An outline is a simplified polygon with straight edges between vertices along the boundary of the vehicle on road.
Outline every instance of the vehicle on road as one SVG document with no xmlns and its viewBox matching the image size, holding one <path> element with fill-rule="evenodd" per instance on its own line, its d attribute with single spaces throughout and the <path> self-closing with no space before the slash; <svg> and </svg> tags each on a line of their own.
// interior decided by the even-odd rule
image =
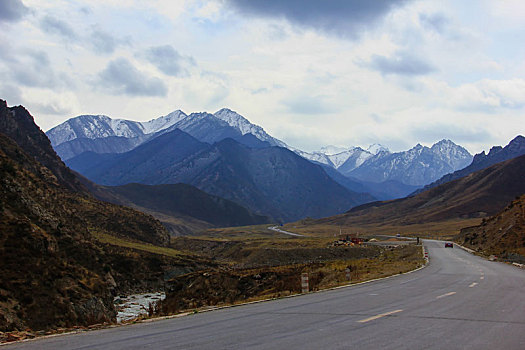
<svg viewBox="0 0 525 350">
<path fill-rule="evenodd" d="M 453 248 L 453 243 L 449 242 L 446 242 L 445 244 L 445 248 Z"/>
</svg>

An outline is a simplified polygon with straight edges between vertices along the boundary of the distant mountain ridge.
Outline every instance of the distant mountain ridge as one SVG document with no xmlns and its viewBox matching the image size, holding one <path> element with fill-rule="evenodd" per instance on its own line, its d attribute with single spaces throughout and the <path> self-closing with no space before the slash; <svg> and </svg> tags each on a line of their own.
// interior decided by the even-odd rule
<svg viewBox="0 0 525 350">
<path fill-rule="evenodd" d="M 251 135 L 260 141 L 261 145 L 287 147 L 285 143 L 269 135 L 259 126 L 251 123 L 239 114 L 231 110 L 224 108 L 213 114 L 204 112 L 192 113 L 188 115 L 179 110 L 146 122 L 139 122 L 121 119 L 112 119 L 103 115 L 84 115 L 72 118 L 48 131 L 47 135 L 51 141 L 54 148 L 64 161 L 87 151 L 98 153 L 124 153 L 140 145 L 149 140 L 172 130 L 179 129 L 189 134 L 202 142 L 213 143 L 229 137 L 243 143 L 253 144 L 255 140 L 249 139 L 247 135 Z"/>
<path fill-rule="evenodd" d="M 360 147 L 353 147 L 347 148 L 331 146 L 322 147 L 319 151 L 309 152 L 305 152 L 295 148 L 287 147 L 305 158 L 315 162 L 331 166 L 343 173 L 345 170 L 350 171 L 358 167 L 368 159 L 376 155 L 380 152 L 390 152 L 387 148 L 379 144 L 372 144 L 365 150 Z"/>
<path fill-rule="evenodd" d="M 523 179 L 525 175 L 525 154 L 516 158 L 495 164 L 489 167 L 470 174 L 465 177 L 448 182 L 413 196 L 395 200 L 369 203 L 353 208 L 345 214 L 317 220 L 316 223 L 359 227 L 369 225 L 387 225 L 402 226 L 461 219 L 478 218 L 495 214 L 516 197 L 525 193 L 525 183 Z"/>
<path fill-rule="evenodd" d="M 434 182 L 427 185 L 424 188 L 417 190 L 414 194 L 420 193 L 437 186 L 466 176 L 472 173 L 486 168 L 500 162 L 512 159 L 525 154 L 525 137 L 518 135 L 505 147 L 497 146 L 492 147 L 487 155 L 484 151 L 474 156 L 471 164 L 466 167 L 451 173 L 445 175 Z"/>
<path fill-rule="evenodd" d="M 238 113 L 225 107 L 213 114 L 205 112 L 186 114 L 179 110 L 147 122 L 137 122 L 120 119 L 113 120 L 105 116 L 82 116 L 71 119 L 47 132 L 57 153 L 66 161 L 85 152 L 104 153 L 125 153 L 153 139 L 176 129 L 182 130 L 199 141 L 210 144 L 230 138 L 251 148 L 280 147 L 287 148 L 311 162 L 332 168 L 351 180 L 347 180 L 324 168 L 334 180 L 353 191 L 356 187 L 354 183 L 359 182 L 378 198 L 387 199 L 402 197 L 446 174 L 462 168 L 470 163 L 472 156 L 463 148 L 448 140 L 442 140 L 429 148 L 419 145 L 405 152 L 392 153 L 385 147 L 376 143 L 365 149 L 358 147 L 345 148 L 332 146 L 325 147 L 318 151 L 309 153 L 289 146 L 268 134 L 263 128 L 252 123 Z"/>
<path fill-rule="evenodd" d="M 423 146 L 419 144 L 407 151 L 395 153 L 390 153 L 382 151 L 375 156 L 368 159 L 360 166 L 349 171 L 342 171 L 344 175 L 356 178 L 365 181 L 376 182 L 378 183 L 390 180 L 395 180 L 409 185 L 418 186 L 423 186 L 446 174 L 465 167 L 472 161 L 472 157 L 467 150 L 449 140 L 442 140 L 429 147 Z"/>
</svg>

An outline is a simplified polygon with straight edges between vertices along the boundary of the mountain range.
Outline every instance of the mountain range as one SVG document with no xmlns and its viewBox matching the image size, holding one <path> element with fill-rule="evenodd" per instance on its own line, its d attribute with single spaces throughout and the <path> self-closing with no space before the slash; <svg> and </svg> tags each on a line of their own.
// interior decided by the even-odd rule
<svg viewBox="0 0 525 350">
<path fill-rule="evenodd" d="M 282 147 L 290 150 L 316 164 L 322 165 L 332 179 L 351 191 L 361 188 L 379 199 L 389 199 L 402 197 L 448 173 L 461 169 L 471 162 L 472 156 L 463 148 L 448 140 L 443 140 L 430 147 L 418 145 L 408 151 L 392 153 L 385 147 L 379 144 L 372 145 L 365 150 L 359 147 L 344 148 L 329 146 L 315 152 L 305 152 L 289 146 L 265 132 L 260 126 L 251 123 L 241 115 L 229 109 L 224 108 L 213 114 L 204 112 L 187 114 L 179 110 L 147 122 L 138 122 L 97 115 L 86 115 L 73 118 L 48 131 L 47 134 L 58 154 L 66 161 L 86 152 L 115 154 L 126 152 L 175 129 L 182 130 L 199 141 L 210 144 L 229 138 L 252 148 Z M 329 169 L 337 170 L 338 174 Z"/>
<path fill-rule="evenodd" d="M 525 154 L 525 137 L 519 135 L 512 140 L 505 147 L 497 146 L 492 147 L 487 155 L 484 151 L 475 155 L 470 165 L 454 172 L 445 175 L 436 181 L 415 192 L 416 194 L 450 181 L 464 177 L 474 172 L 481 170 L 497 163 L 518 157 Z"/>
<path fill-rule="evenodd" d="M 348 172 L 360 166 L 368 159 L 376 155 L 380 152 L 390 152 L 387 148 L 378 144 L 373 144 L 365 150 L 360 147 L 352 147 L 348 149 L 334 146 L 327 146 L 322 148 L 318 151 L 310 152 L 305 152 L 298 149 L 291 149 L 295 152 L 305 158 L 314 162 L 327 165 L 342 172 Z"/>
<path fill-rule="evenodd" d="M 47 134 L 59 156 L 64 160 L 68 159 L 87 151 L 92 151 L 98 153 L 122 153 L 130 150 L 139 145 L 164 133 L 179 129 L 203 142 L 212 143 L 228 138 L 236 139 L 242 143 L 250 143 L 250 138 L 243 135 L 251 135 L 269 146 L 277 146 L 286 147 L 284 143 L 270 136 L 260 127 L 251 123 L 235 112 L 228 109 L 222 109 L 214 114 L 204 113 L 192 113 L 188 115 L 179 110 L 146 122 L 138 122 L 120 119 L 112 119 L 103 115 L 84 115 L 73 118 L 49 130 Z"/>
</svg>

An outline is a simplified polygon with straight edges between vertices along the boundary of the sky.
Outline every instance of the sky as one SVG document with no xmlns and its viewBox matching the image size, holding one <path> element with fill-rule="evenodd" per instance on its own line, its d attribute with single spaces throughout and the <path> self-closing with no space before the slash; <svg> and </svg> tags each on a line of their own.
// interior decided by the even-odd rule
<svg viewBox="0 0 525 350">
<path fill-rule="evenodd" d="M 103 114 L 111 117 L 142 121 L 150 120 L 179 109 L 187 113 L 206 111 L 212 113 L 224 107 L 234 110 L 291 146 L 310 151 L 329 145 L 348 147 L 380 143 L 395 151 L 407 150 L 417 144 L 430 145 L 442 139 L 449 139 L 465 147 L 473 154 L 497 145 L 505 145 L 517 135 L 525 133 L 525 2 L 518 0 L 429 1 L 425 0 L 287 0 L 217 0 L 201 1 L 179 0 L 0 0 L 0 95 L 10 106 L 22 104 L 30 111 L 41 128 L 47 130 L 72 117 L 83 114 Z"/>
</svg>

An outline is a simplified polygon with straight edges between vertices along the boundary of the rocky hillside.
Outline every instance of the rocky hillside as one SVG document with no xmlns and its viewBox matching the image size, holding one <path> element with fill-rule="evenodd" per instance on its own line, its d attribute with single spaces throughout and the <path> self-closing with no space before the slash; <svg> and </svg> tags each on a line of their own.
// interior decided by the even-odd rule
<svg viewBox="0 0 525 350">
<path fill-rule="evenodd" d="M 469 227 L 462 230 L 457 239 L 459 243 L 486 254 L 492 254 L 504 259 L 525 263 L 525 194 L 514 200 L 502 211 L 496 215 L 485 220 L 479 226 Z"/>
<path fill-rule="evenodd" d="M 157 288 L 162 284 L 165 272 L 171 269 L 191 269 L 196 262 L 127 249 L 114 245 L 100 243 L 96 237 L 101 235 L 162 246 L 168 245 L 169 235 L 162 225 L 152 217 L 128 208 L 98 201 L 83 192 L 83 186 L 55 155 L 43 133 L 39 132 L 30 115 L 23 107 L 8 108 L 2 100 L 0 122 L 0 331 L 30 328 L 34 330 L 67 327 L 114 321 L 115 311 L 112 300 L 114 294 L 139 289 Z M 5 134 L 13 134 L 13 125 L 17 125 L 14 139 Z M 49 167 L 36 160 L 43 159 Z"/>
<path fill-rule="evenodd" d="M 33 118 L 27 110 L 23 107 L 19 106 L 8 108 L 5 100 L 0 100 L 0 132 L 12 139 L 26 152 L 35 158 L 35 160 L 47 167 L 54 175 L 60 184 L 69 189 L 78 192 L 87 193 L 87 189 L 80 183 L 76 177 L 65 165 L 55 152 L 48 138 L 34 122 Z"/>
</svg>

